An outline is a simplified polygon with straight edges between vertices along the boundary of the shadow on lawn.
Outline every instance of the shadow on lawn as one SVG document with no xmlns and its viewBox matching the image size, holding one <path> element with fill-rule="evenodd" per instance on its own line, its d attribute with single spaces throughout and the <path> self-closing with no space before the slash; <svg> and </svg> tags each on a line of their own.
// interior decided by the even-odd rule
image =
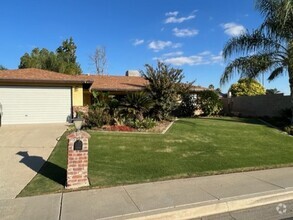
<svg viewBox="0 0 293 220">
<path fill-rule="evenodd" d="M 61 185 L 65 186 L 66 180 L 66 170 L 63 168 L 57 165 L 43 159 L 42 157 L 38 156 L 33 156 L 29 155 L 27 151 L 20 151 L 16 154 L 23 157 L 19 162 L 24 164 L 31 169 L 36 172 L 44 176 L 45 177 L 50 179 Z"/>
</svg>

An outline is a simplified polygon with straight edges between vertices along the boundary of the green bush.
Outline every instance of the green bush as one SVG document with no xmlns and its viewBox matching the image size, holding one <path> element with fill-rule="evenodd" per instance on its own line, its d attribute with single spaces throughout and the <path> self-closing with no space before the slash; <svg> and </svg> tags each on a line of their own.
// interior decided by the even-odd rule
<svg viewBox="0 0 293 220">
<path fill-rule="evenodd" d="M 142 120 L 141 121 L 137 119 L 133 120 L 128 120 L 124 123 L 128 126 L 136 129 L 149 129 L 153 128 L 156 124 L 156 121 L 150 118 L 146 118 Z"/>
<path fill-rule="evenodd" d="M 111 117 L 109 113 L 106 109 L 102 108 L 97 108 L 95 109 L 90 109 L 88 113 L 89 114 L 85 116 L 85 122 L 86 126 L 91 128 L 94 127 L 102 127 L 103 125 L 110 124 L 111 120 Z"/>
<path fill-rule="evenodd" d="M 172 113 L 177 117 L 190 117 L 194 116 L 194 113 L 196 109 L 196 101 L 194 97 L 194 95 L 186 93 L 185 93 L 181 95 L 182 100 L 180 104 L 176 110 Z"/>
<path fill-rule="evenodd" d="M 196 108 L 199 110 L 202 110 L 204 116 L 217 115 L 220 113 L 223 108 L 223 105 L 220 99 L 219 98 L 218 94 L 213 91 L 209 90 L 206 90 L 199 93 L 198 94 L 196 102 L 197 104 Z"/>
</svg>

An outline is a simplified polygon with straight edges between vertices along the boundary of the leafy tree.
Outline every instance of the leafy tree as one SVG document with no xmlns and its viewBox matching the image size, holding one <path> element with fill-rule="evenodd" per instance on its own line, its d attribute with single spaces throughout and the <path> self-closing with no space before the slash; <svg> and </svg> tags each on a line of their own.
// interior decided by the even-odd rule
<svg viewBox="0 0 293 220">
<path fill-rule="evenodd" d="M 288 74 L 289 82 L 291 93 L 291 109 L 293 110 L 293 0 L 256 0 L 256 9 L 260 11 L 264 18 L 264 20 L 260 27 L 251 32 L 247 32 L 235 37 L 231 38 L 226 44 L 223 51 L 223 55 L 226 60 L 231 57 L 238 56 L 238 57 L 229 63 L 225 69 L 220 81 L 222 84 L 227 82 L 232 76 L 234 72 L 240 73 L 241 77 L 255 78 L 259 76 L 263 73 L 270 72 L 268 79 L 270 81 L 287 72 Z M 293 126 L 293 114 L 290 121 Z"/>
<path fill-rule="evenodd" d="M 74 75 L 80 74 L 81 73 L 81 69 L 79 64 L 76 61 L 76 57 L 75 52 L 76 54 L 76 48 L 77 48 L 74 42 L 73 41 L 72 36 L 69 40 L 67 39 L 64 41 L 63 41 L 61 46 L 56 49 L 56 54 L 59 66 L 59 70 L 58 72 L 66 73 Z"/>
<path fill-rule="evenodd" d="M 214 85 L 212 84 L 211 83 L 208 87 L 208 89 L 213 90 L 215 89 Z"/>
<path fill-rule="evenodd" d="M 266 92 L 267 95 L 280 94 L 281 92 L 276 88 L 272 89 L 267 89 Z"/>
<path fill-rule="evenodd" d="M 150 83 L 146 87 L 146 91 L 154 103 L 152 110 L 154 117 L 159 120 L 168 119 L 172 111 L 178 106 L 178 102 L 180 95 L 188 91 L 192 83 L 186 84 L 181 83 L 184 77 L 181 69 L 175 69 L 170 66 L 158 61 L 156 69 L 150 65 L 146 64 L 146 72 L 141 71 L 142 76 Z"/>
<path fill-rule="evenodd" d="M 57 66 L 55 54 L 52 52 L 51 52 L 44 48 L 40 50 L 39 48 L 34 48 L 31 52 L 30 54 L 26 53 L 21 57 L 21 61 L 19 67 L 20 68 L 31 68 L 31 67 L 35 68 L 44 69 L 48 70 L 57 71 Z"/>
<path fill-rule="evenodd" d="M 39 48 L 34 48 L 29 55 L 29 53 L 25 53 L 20 59 L 20 63 L 19 68 L 35 68 L 54 71 L 57 72 L 70 74 L 75 75 L 81 73 L 80 65 L 76 61 L 76 57 L 75 53 L 76 51 L 76 47 L 74 43 L 72 38 L 68 39 L 70 40 L 65 40 L 60 47 L 57 48 L 56 53 L 50 51 L 44 48 L 40 50 Z"/>
<path fill-rule="evenodd" d="M 231 85 L 230 90 L 232 94 L 232 96 L 249 96 L 262 95 L 266 94 L 266 90 L 265 89 L 260 83 L 253 79 L 245 78 L 244 79 L 240 79 L 237 83 Z"/>
<path fill-rule="evenodd" d="M 217 115 L 218 115 L 222 109 L 223 107 L 223 105 L 218 95 L 215 91 L 210 90 L 206 90 L 198 93 L 196 101 L 196 108 L 202 111 L 204 116 Z"/>
<path fill-rule="evenodd" d="M 7 70 L 7 68 L 2 65 L 0 65 L 0 70 Z"/>
</svg>

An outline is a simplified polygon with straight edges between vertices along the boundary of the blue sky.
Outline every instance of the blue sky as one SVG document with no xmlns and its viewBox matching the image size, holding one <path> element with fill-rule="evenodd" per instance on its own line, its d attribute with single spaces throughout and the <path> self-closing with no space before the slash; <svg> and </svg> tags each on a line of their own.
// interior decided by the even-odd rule
<svg viewBox="0 0 293 220">
<path fill-rule="evenodd" d="M 94 68 L 90 61 L 89 56 L 94 53 L 96 46 L 105 46 L 108 60 L 108 73 L 112 75 L 123 75 L 127 69 L 144 70 L 144 64 L 156 65 L 158 59 L 184 71 L 186 81 L 196 80 L 195 84 L 205 86 L 212 84 L 219 88 L 219 80 L 225 66 L 220 54 L 228 39 L 244 31 L 258 27 L 262 20 L 258 12 L 254 10 L 254 0 L 145 0 L 52 0 L 48 1 L 42 0 L 1 0 L 0 5 L 1 10 L 0 17 L 1 32 L 0 39 L 0 64 L 10 69 L 16 69 L 20 63 L 20 58 L 25 52 L 29 52 L 36 47 L 54 50 L 67 38 L 72 37 L 77 46 L 77 58 L 84 73 L 94 72 Z M 286 75 L 270 83 L 265 81 L 265 88 L 275 88 L 289 95 L 289 85 Z M 238 76 L 221 88 L 225 93 L 230 85 L 238 80 Z"/>
</svg>

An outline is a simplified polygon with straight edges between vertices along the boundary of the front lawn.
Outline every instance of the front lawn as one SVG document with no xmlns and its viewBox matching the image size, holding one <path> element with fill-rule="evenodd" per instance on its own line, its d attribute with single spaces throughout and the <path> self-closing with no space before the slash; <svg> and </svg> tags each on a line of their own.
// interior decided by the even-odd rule
<svg viewBox="0 0 293 220">
<path fill-rule="evenodd" d="M 89 131 L 91 136 L 89 148 L 89 178 L 91 187 L 106 187 L 118 185 L 188 177 L 258 169 L 284 166 L 293 164 L 293 138 L 263 124 L 256 119 L 222 118 L 204 118 L 200 119 L 182 119 L 176 122 L 166 134 L 108 133 Z M 64 187 L 61 183 L 65 181 L 65 173 L 67 157 L 66 153 L 67 143 L 64 135 L 54 150 L 47 163 L 22 192 L 20 196 L 34 195 L 62 191 Z"/>
</svg>

